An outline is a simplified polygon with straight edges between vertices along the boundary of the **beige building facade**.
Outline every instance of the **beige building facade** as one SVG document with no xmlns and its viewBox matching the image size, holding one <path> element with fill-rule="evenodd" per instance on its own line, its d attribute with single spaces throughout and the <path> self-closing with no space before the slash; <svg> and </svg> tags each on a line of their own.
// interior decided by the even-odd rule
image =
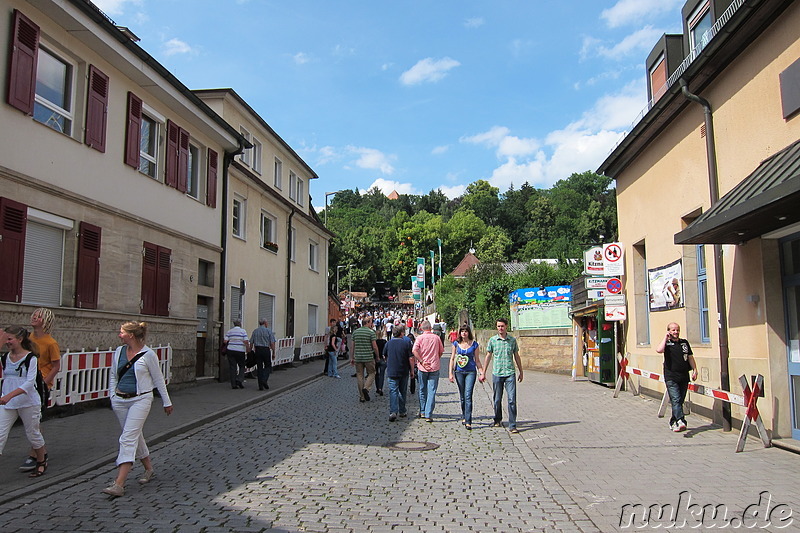
<svg viewBox="0 0 800 533">
<path fill-rule="evenodd" d="M 739 376 L 765 375 L 765 391 L 758 403 L 764 422 L 775 438 L 800 439 L 800 350 L 798 328 L 800 309 L 800 149 L 800 1 L 688 0 L 682 11 L 684 34 L 663 36 L 647 60 L 649 107 L 597 171 L 616 179 L 619 220 L 619 241 L 624 245 L 626 274 L 623 285 L 628 302 L 623 351 L 633 366 L 660 373 L 663 357 L 655 352 L 670 322 L 677 322 L 692 346 L 699 371 L 698 383 L 718 390 L 727 379 L 731 391 L 741 394 Z M 726 424 L 722 403 L 694 393 L 690 398 L 695 410 Z M 740 426 L 745 409 L 733 405 L 731 411 L 733 427 Z M 641 386 L 661 395 L 663 383 L 642 379 Z"/>
<path fill-rule="evenodd" d="M 0 67 L 7 90 L 0 108 L 0 216 L 2 220 L 0 318 L 3 324 L 27 324 L 32 310 L 40 306 L 52 308 L 58 317 L 54 334 L 63 350 L 104 349 L 118 344 L 117 334 L 122 321 L 143 320 L 150 324 L 149 345 L 172 344 L 174 383 L 216 374 L 219 323 L 213 313 L 220 303 L 222 197 L 226 156 L 247 145 L 246 139 L 135 43 L 135 35 L 117 27 L 91 4 L 78 0 L 0 0 L 0 42 L 6 47 L 0 55 Z"/>
<path fill-rule="evenodd" d="M 277 338 L 294 337 L 296 350 L 300 348 L 300 339 L 304 336 L 323 333 L 327 323 L 328 303 L 327 299 L 328 251 L 332 233 L 327 230 L 316 216 L 308 193 L 310 181 L 319 177 L 286 142 L 232 89 L 195 90 L 197 95 L 245 137 L 253 145 L 236 156 L 231 164 L 227 186 L 223 192 L 226 226 L 225 301 L 223 322 L 228 329 L 234 319 L 241 319 L 243 327 L 250 333 L 256 328 L 260 318 L 266 318 Z"/>
</svg>

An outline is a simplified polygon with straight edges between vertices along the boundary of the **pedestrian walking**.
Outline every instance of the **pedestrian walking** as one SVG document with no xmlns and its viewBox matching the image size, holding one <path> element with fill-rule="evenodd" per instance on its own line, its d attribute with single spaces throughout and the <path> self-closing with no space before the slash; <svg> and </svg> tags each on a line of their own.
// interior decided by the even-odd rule
<svg viewBox="0 0 800 533">
<path fill-rule="evenodd" d="M 376 379 L 375 377 L 376 394 L 380 396 L 384 395 L 383 387 L 384 389 L 385 374 L 387 365 L 383 350 L 388 340 L 384 338 L 383 328 L 377 328 L 376 333 L 377 337 L 376 342 L 378 353 L 375 360 L 376 366 Z"/>
<path fill-rule="evenodd" d="M 670 421 L 670 428 L 675 432 L 685 431 L 687 427 L 683 406 L 688 389 L 689 379 L 689 370 L 691 370 L 691 381 L 697 380 L 697 367 L 690 344 L 686 339 L 680 338 L 680 327 L 677 323 L 673 322 L 667 326 L 667 333 L 656 349 L 657 353 L 664 353 L 663 369 L 665 382 L 671 403 L 672 413 Z"/>
<path fill-rule="evenodd" d="M 341 349 L 342 338 L 341 337 L 340 328 L 338 324 L 332 324 L 327 336 L 326 350 L 327 356 L 327 376 L 337 378 L 341 378 L 341 377 L 338 371 L 338 355 Z"/>
<path fill-rule="evenodd" d="M 224 337 L 226 352 L 229 364 L 230 380 L 232 389 L 244 389 L 245 359 L 246 354 L 250 349 L 250 345 L 246 331 L 241 326 L 241 321 L 237 319 L 232 321 L 234 327 L 227 331 Z"/>
<path fill-rule="evenodd" d="M 494 357 L 492 368 L 493 378 L 494 427 L 502 427 L 502 403 L 504 389 L 507 397 L 508 407 L 509 432 L 515 434 L 519 432 L 516 426 L 517 409 L 516 400 L 516 381 L 523 382 L 523 372 L 516 339 L 507 333 L 508 320 L 500 317 L 496 322 L 497 335 L 492 336 L 487 343 L 486 350 L 487 354 L 483 367 L 484 377 L 490 363 Z M 515 363 L 518 369 L 519 373 L 515 375 Z"/>
<path fill-rule="evenodd" d="M 459 340 L 452 343 L 452 351 L 449 364 L 449 379 L 451 383 L 455 381 L 459 389 L 460 403 L 462 415 L 462 422 L 468 431 L 472 429 L 473 392 L 476 378 L 483 380 L 483 367 L 479 353 L 479 344 L 474 339 L 470 327 L 464 324 L 459 330 Z"/>
<path fill-rule="evenodd" d="M 274 333 L 268 326 L 268 322 L 266 318 L 259 319 L 259 326 L 253 332 L 250 339 L 252 345 L 256 356 L 257 377 L 259 390 L 265 390 L 269 389 L 268 381 L 272 368 L 272 355 L 275 350 L 276 339 Z"/>
<path fill-rule="evenodd" d="M 375 359 L 378 355 L 377 342 L 376 344 L 377 336 L 375 332 L 372 328 L 372 317 L 365 317 L 360 328 L 356 329 L 351 335 L 350 344 L 350 363 L 355 366 L 360 402 L 370 401 L 369 392 L 374 382 L 376 370 L 375 365 Z"/>
<path fill-rule="evenodd" d="M 109 393 L 113 410 L 119 420 L 122 430 L 119 440 L 119 450 L 116 462 L 118 469 L 115 481 L 101 492 L 116 497 L 123 496 L 125 483 L 135 461 L 139 459 L 146 470 L 138 480 L 140 484 L 150 483 L 155 474 L 147 445 L 143 436 L 143 426 L 149 414 L 154 397 L 153 390 L 158 389 L 165 412 L 169 416 L 173 410 L 157 355 L 144 343 L 148 325 L 143 322 L 130 322 L 122 323 L 118 336 L 124 344 L 117 348 L 114 354 L 109 382 Z"/>
<path fill-rule="evenodd" d="M 38 308 L 31 315 L 31 324 L 32 330 L 31 339 L 36 347 L 38 367 L 39 371 L 42 375 L 44 383 L 47 387 L 45 402 L 41 408 L 43 413 L 47 407 L 46 402 L 55 384 L 55 379 L 61 367 L 61 356 L 58 344 L 51 334 L 55 318 L 53 313 L 50 309 Z M 29 454 L 20 467 L 20 471 L 27 472 L 35 470 L 37 465 L 35 451 L 32 447 Z M 45 454 L 45 462 L 49 455 Z"/>
<path fill-rule="evenodd" d="M 407 417 L 407 393 L 409 381 L 414 373 L 414 357 L 412 352 L 413 342 L 405 334 L 405 328 L 401 324 L 393 327 L 391 339 L 387 341 L 382 353 L 385 357 L 387 367 L 386 372 L 389 390 L 389 421 L 394 422 L 398 416 L 402 418 Z"/>
<path fill-rule="evenodd" d="M 337 320 L 334 318 L 329 320 L 329 325 L 325 327 L 326 347 L 326 351 L 324 357 L 324 368 L 322 374 L 324 375 L 328 375 L 329 369 L 329 363 L 330 359 L 328 350 L 327 349 L 327 343 L 328 337 L 332 328 L 338 324 Z"/>
<path fill-rule="evenodd" d="M 425 418 L 427 422 L 433 422 L 432 417 L 435 405 L 435 397 L 438 386 L 440 367 L 440 362 L 444 349 L 443 344 L 439 336 L 433 333 L 430 321 L 424 319 L 419 326 L 423 333 L 415 339 L 412 352 L 416 360 L 419 394 L 420 417 Z"/>
<path fill-rule="evenodd" d="M 35 457 L 35 465 L 28 477 L 40 477 L 46 472 L 48 464 L 45 443 L 40 428 L 42 402 L 36 384 L 38 372 L 36 349 L 26 329 L 18 326 L 5 327 L 3 340 L 8 352 L 0 358 L 3 381 L 0 393 L 0 455 L 3 452 L 9 433 L 17 419 L 21 417 L 27 438 Z"/>
</svg>

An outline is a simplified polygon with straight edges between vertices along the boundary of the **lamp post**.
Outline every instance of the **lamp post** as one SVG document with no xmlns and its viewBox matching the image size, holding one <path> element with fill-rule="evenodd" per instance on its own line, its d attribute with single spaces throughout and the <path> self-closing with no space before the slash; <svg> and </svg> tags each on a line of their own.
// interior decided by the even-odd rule
<svg viewBox="0 0 800 533">
<path fill-rule="evenodd" d="M 347 265 L 338 265 L 336 268 L 336 291 L 337 299 L 339 296 L 339 277 L 340 269 L 345 268 L 347 268 Z"/>
<path fill-rule="evenodd" d="M 324 193 L 325 201 L 325 209 L 324 224 L 326 228 L 327 226 L 328 203 L 328 197 L 337 194 L 337 193 L 345 191 L 346 190 L 339 190 L 337 191 Z"/>
</svg>

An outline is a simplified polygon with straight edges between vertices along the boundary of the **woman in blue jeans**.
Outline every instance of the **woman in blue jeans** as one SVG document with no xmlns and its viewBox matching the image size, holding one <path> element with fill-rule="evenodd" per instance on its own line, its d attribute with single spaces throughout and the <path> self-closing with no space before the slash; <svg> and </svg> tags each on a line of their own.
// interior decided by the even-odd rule
<svg viewBox="0 0 800 533">
<path fill-rule="evenodd" d="M 454 341 L 449 366 L 449 381 L 457 383 L 459 390 L 462 415 L 462 422 L 468 430 L 472 430 L 472 400 L 474 385 L 477 377 L 483 380 L 483 365 L 480 359 L 478 343 L 473 338 L 470 328 L 466 324 L 460 327 L 458 334 L 458 340 Z"/>
</svg>

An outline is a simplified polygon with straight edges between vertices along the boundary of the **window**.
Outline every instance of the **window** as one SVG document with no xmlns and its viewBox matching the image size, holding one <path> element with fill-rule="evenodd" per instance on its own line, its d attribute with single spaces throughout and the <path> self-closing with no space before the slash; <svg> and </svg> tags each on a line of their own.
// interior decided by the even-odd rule
<svg viewBox="0 0 800 533">
<path fill-rule="evenodd" d="M 262 154 L 262 145 L 260 141 L 254 137 L 252 139 L 253 148 L 252 149 L 252 168 L 255 173 L 261 174 L 262 166 L 261 162 Z"/>
<path fill-rule="evenodd" d="M 33 118 L 51 128 L 64 134 L 71 135 L 73 122 L 72 109 L 74 66 L 70 63 L 46 49 L 40 46 L 38 57 Z"/>
<path fill-rule="evenodd" d="M 25 237 L 27 222 L 27 205 L 5 198 L 0 198 L 0 229 L 3 237 L 0 241 L 0 255 L 3 259 L 0 263 L 0 301 L 20 302 L 22 297 L 23 274 L 24 268 Z"/>
<path fill-rule="evenodd" d="M 282 161 L 275 157 L 274 164 L 274 186 L 281 191 L 282 187 Z"/>
<path fill-rule="evenodd" d="M 206 287 L 214 287 L 214 263 L 199 258 L 198 263 L 198 285 Z"/>
<path fill-rule="evenodd" d="M 318 255 L 319 255 L 319 244 L 313 241 L 309 241 L 309 268 L 314 271 L 318 271 L 319 261 Z"/>
<path fill-rule="evenodd" d="M 702 343 L 710 343 L 710 328 L 709 313 L 708 290 L 705 249 L 705 245 L 697 245 L 696 250 L 697 275 L 698 293 L 698 304 L 700 319 L 700 335 Z"/>
<path fill-rule="evenodd" d="M 239 161 L 248 166 L 252 165 L 251 164 L 252 148 L 248 148 L 243 150 L 239 157 Z M 251 135 L 248 130 L 243 127 L 240 127 L 240 132 L 243 137 L 249 142 L 251 142 Z"/>
<path fill-rule="evenodd" d="M 293 171 L 289 171 L 289 189 L 288 194 L 290 199 L 294 200 L 296 199 L 297 175 Z"/>
<path fill-rule="evenodd" d="M 241 288 L 238 286 L 231 286 L 230 311 L 230 315 L 231 321 L 240 320 L 241 322 L 243 315 L 243 296 L 241 293 Z"/>
<path fill-rule="evenodd" d="M 297 182 L 297 203 L 302 206 L 304 205 L 304 181 L 298 177 Z"/>
<path fill-rule="evenodd" d="M 201 150 L 196 146 L 190 143 L 188 152 L 187 175 L 187 184 L 186 193 L 193 198 L 199 199 L 199 193 L 200 183 L 199 178 L 201 163 L 200 158 Z"/>
<path fill-rule="evenodd" d="M 650 82 L 651 98 L 654 102 L 656 101 L 665 94 L 667 86 L 666 87 L 667 79 L 666 62 L 664 54 L 661 54 L 654 65 L 650 70 Z"/>
<path fill-rule="evenodd" d="M 143 247 L 143 264 L 141 310 L 142 314 L 161 316 L 169 316 L 171 273 L 171 250 L 145 241 Z"/>
<path fill-rule="evenodd" d="M 246 200 L 239 197 L 234 197 L 233 202 L 232 217 L 232 232 L 234 236 L 244 239 L 245 235 L 246 209 Z"/>
<path fill-rule="evenodd" d="M 708 43 L 712 36 L 711 31 L 713 24 L 709 1 L 705 1 L 698 6 L 688 19 L 689 37 L 689 45 L 691 50 L 695 53 L 699 53 Z"/>
<path fill-rule="evenodd" d="M 89 80 L 86 115 L 86 121 L 85 144 L 103 153 L 105 152 L 108 94 L 109 78 L 98 69 L 92 65 L 89 69 Z"/>
<path fill-rule="evenodd" d="M 168 120 L 167 123 L 167 144 L 165 156 L 165 184 L 178 190 L 185 193 L 187 191 L 188 169 L 190 142 L 190 137 L 188 132 L 173 122 Z"/>
<path fill-rule="evenodd" d="M 308 304 L 308 335 L 317 335 L 318 306 L 314 304 Z"/>
<path fill-rule="evenodd" d="M 267 293 L 259 293 L 258 298 L 258 317 L 267 319 L 270 328 L 274 331 L 276 330 L 274 320 L 275 296 Z"/>
<path fill-rule="evenodd" d="M 206 196 L 206 205 L 213 208 L 216 208 L 217 183 L 218 156 L 217 152 L 209 148 L 207 154 Z"/>
<path fill-rule="evenodd" d="M 28 207 L 23 268 L 22 302 L 27 304 L 57 307 L 61 305 L 61 294 L 63 275 L 65 232 L 74 229 L 73 221 L 53 214 L 44 212 Z"/>
<path fill-rule="evenodd" d="M 641 241 L 633 246 L 633 271 L 636 339 L 638 345 L 650 345 L 649 319 L 650 308 L 649 287 L 649 278 L 647 270 L 645 241 Z"/>
<path fill-rule="evenodd" d="M 96 309 L 98 305 L 101 233 L 101 228 L 82 221 L 79 226 L 78 245 L 77 272 L 75 306 L 81 308 Z"/>
<path fill-rule="evenodd" d="M 277 219 L 266 211 L 261 211 L 260 238 L 260 243 L 261 247 L 272 251 L 277 252 L 278 249 L 276 233 L 277 223 Z"/>
<path fill-rule="evenodd" d="M 152 178 L 157 179 L 158 139 L 158 123 L 149 116 L 141 115 L 141 128 L 139 160 L 138 168 L 140 172 Z"/>
</svg>

